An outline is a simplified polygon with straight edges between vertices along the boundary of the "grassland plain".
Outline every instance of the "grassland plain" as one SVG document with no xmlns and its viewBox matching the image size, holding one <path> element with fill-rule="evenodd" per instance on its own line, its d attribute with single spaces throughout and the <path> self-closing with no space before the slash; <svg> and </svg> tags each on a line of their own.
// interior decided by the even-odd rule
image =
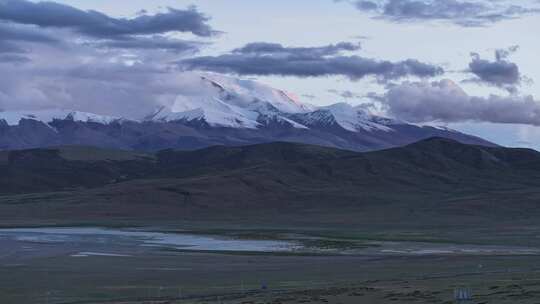
<svg viewBox="0 0 540 304">
<path fill-rule="evenodd" d="M 377 152 L 361 153 L 294 144 L 280 143 L 243 147 L 215 147 L 193 152 L 168 150 L 152 155 L 118 151 L 95 151 L 79 147 L 3 152 L 0 165 L 4 173 L 0 179 L 0 224 L 3 228 L 56 226 L 141 227 L 151 230 L 213 234 L 252 239 L 281 239 L 301 235 L 315 238 L 311 246 L 341 250 L 373 246 L 373 242 L 384 242 L 465 245 L 514 246 L 539 249 L 540 153 L 530 150 L 472 146 L 442 139 L 430 139 L 410 146 Z M 293 303 L 297 302 L 364 303 L 450 303 L 456 286 L 472 287 L 475 303 L 538 303 L 539 277 L 537 267 L 540 257 L 533 254 L 452 254 L 398 255 L 354 254 L 350 255 L 260 254 L 213 252 L 188 252 L 180 250 L 141 250 L 127 257 L 95 256 L 76 258 L 70 255 L 79 251 L 57 253 L 52 245 L 40 255 L 29 258 L 19 251 L 2 256 L 0 271 L 0 295 L 3 303 L 250 303 Z"/>
<path fill-rule="evenodd" d="M 247 255 L 208 253 L 163 252 L 131 257 L 87 257 L 83 259 L 60 257 L 34 259 L 27 263 L 2 267 L 0 271 L 2 280 L 1 296 L 4 303 L 243 303 L 453 303 L 453 289 L 464 286 L 472 289 L 475 303 L 537 303 L 540 290 L 540 274 L 537 266 L 540 261 L 538 256 L 463 256 L 377 257 L 358 256 L 354 257 Z"/>
</svg>

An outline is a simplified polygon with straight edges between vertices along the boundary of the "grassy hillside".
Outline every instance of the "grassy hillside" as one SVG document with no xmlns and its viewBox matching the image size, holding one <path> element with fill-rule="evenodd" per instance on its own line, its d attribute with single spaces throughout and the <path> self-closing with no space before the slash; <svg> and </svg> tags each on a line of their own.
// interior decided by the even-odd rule
<svg viewBox="0 0 540 304">
<path fill-rule="evenodd" d="M 72 149 L 67 155 L 66 148 L 10 152 L 2 164 L 4 173 L 0 179 L 0 219 L 4 225 L 53 224 L 133 224 L 194 222 L 233 225 L 243 223 L 272 227 L 300 226 L 305 227 L 366 227 L 385 230 L 426 227 L 453 227 L 459 230 L 469 227 L 519 227 L 536 221 L 539 217 L 540 187 L 540 153 L 532 150 L 482 147 L 461 144 L 450 140 L 434 138 L 401 148 L 367 153 L 358 153 L 298 144 L 278 143 L 241 147 L 214 147 L 192 152 L 167 150 L 153 155 L 139 155 L 87 150 L 93 157 L 86 156 L 83 150 Z"/>
</svg>

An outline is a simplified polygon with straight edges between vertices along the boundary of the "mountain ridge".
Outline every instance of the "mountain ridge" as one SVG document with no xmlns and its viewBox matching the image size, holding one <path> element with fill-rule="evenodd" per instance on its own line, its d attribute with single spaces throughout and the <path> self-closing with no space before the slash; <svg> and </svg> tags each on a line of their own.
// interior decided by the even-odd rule
<svg viewBox="0 0 540 304">
<path fill-rule="evenodd" d="M 81 146 L 67 146 L 33 149 L 4 151 L 0 153 L 0 165 L 6 166 L 5 178 L 9 181 L 9 174 L 29 173 L 46 175 L 92 167 L 114 175 L 111 180 L 124 176 L 124 180 L 144 178 L 187 178 L 197 173 L 207 170 L 213 174 L 226 171 L 229 176 L 239 169 L 270 167 L 271 170 L 284 165 L 287 171 L 300 169 L 304 166 L 311 166 L 309 170 L 319 170 L 324 167 L 336 165 L 335 174 L 360 174 L 354 178 L 359 178 L 362 174 L 373 175 L 375 169 L 386 170 L 396 164 L 404 168 L 414 168 L 424 170 L 432 170 L 433 175 L 452 173 L 455 169 L 465 168 L 483 174 L 490 170 L 511 169 L 530 171 L 535 171 L 533 164 L 540 164 L 540 152 L 528 149 L 492 147 L 464 144 L 447 138 L 433 137 L 406 146 L 368 152 L 358 152 L 313 145 L 285 142 L 277 142 L 233 147 L 220 145 L 208 147 L 192 151 L 168 149 L 153 153 L 141 153 L 125 150 L 112 150 Z M 465 178 L 474 177 L 474 174 L 468 174 Z M 320 172 L 310 177 L 320 176 Z M 106 185 L 107 179 L 100 182 Z"/>
<path fill-rule="evenodd" d="M 143 154 L 130 151 L 98 150 L 87 147 L 66 147 L 0 152 L 0 218 L 3 223 L 32 223 L 43 221 L 59 223 L 163 221 L 238 220 L 264 220 L 270 223 L 283 221 L 320 222 L 339 221 L 340 225 L 391 225 L 395 222 L 406 223 L 420 219 L 422 223 L 453 225 L 471 220 L 470 225 L 486 219 L 509 220 L 535 218 L 540 190 L 540 151 L 468 145 L 443 138 L 431 138 L 408 146 L 369 152 L 344 151 L 339 149 L 294 143 L 270 143 L 236 147 L 216 146 L 194 151 L 165 150 L 152 154 Z"/>
<path fill-rule="evenodd" d="M 87 145 L 105 148 L 147 151 L 151 152 L 169 148 L 191 150 L 216 145 L 235 146 L 280 141 L 285 141 L 319 145 L 358 151 L 378 150 L 403 145 L 434 136 L 456 139 L 466 143 L 494 146 L 494 144 L 480 138 L 442 127 L 416 125 L 371 114 L 361 107 L 342 103 L 318 107 L 301 103 L 290 94 L 249 80 L 243 80 L 215 74 L 193 74 L 192 84 L 194 89 L 176 97 L 172 104 L 162 105 L 150 114 L 140 119 L 93 114 L 88 112 L 57 109 L 33 111 L 0 112 L 0 150 L 21 149 L 63 145 Z"/>
</svg>

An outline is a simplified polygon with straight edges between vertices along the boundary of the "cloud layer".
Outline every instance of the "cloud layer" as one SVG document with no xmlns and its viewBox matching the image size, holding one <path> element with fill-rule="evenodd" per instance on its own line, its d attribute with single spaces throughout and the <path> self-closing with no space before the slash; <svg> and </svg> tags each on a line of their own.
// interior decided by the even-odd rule
<svg viewBox="0 0 540 304">
<path fill-rule="evenodd" d="M 508 1 L 464 0 L 358 0 L 360 1 L 352 1 L 356 8 L 363 12 L 372 14 L 376 17 L 396 22 L 442 21 L 450 22 L 462 26 L 470 27 L 473 26 L 483 26 L 501 21 L 519 17 L 540 12 L 532 0 L 531 5 L 527 7 L 514 4 Z"/>
<path fill-rule="evenodd" d="M 190 70 L 202 70 L 243 75 L 254 75 L 267 76 L 271 75 L 284 76 L 309 77 L 343 76 L 353 80 L 357 80 L 371 76 L 384 81 L 410 76 L 414 76 L 423 78 L 441 75 L 445 72 L 441 67 L 413 59 L 395 62 L 380 60 L 353 55 L 342 55 L 343 51 L 354 51 L 361 48 L 357 45 L 346 43 L 316 47 L 288 47 L 278 44 L 261 42 L 250 44 L 232 51 L 231 53 L 219 56 L 207 56 L 191 58 L 180 61 L 179 64 L 182 68 Z"/>
<path fill-rule="evenodd" d="M 469 95 L 455 83 L 450 80 L 443 80 L 434 82 L 406 82 L 392 88 L 383 96 L 379 98 L 386 108 L 390 115 L 407 121 L 420 123 L 436 121 L 449 122 L 463 122 L 468 121 L 513 124 L 524 124 L 540 126 L 540 103 L 531 96 L 501 96 L 491 95 L 487 97 L 478 97 Z"/>
<path fill-rule="evenodd" d="M 287 57 L 292 57 L 305 58 L 310 57 L 314 58 L 326 56 L 336 55 L 344 51 L 356 51 L 361 49 L 361 45 L 348 42 L 344 42 L 318 47 L 284 47 L 283 45 L 276 43 L 257 42 L 253 43 L 250 43 L 240 48 L 233 50 L 232 53 L 248 55 L 258 55 L 262 56 L 267 55 Z"/>
<path fill-rule="evenodd" d="M 169 8 L 164 12 L 151 15 L 146 12 L 133 18 L 115 18 L 96 11 L 85 11 L 66 5 L 53 2 L 32 2 L 25 0 L 0 0 L 0 52 L 7 50 L 11 52 L 21 51 L 25 49 L 14 42 L 41 43 L 54 43 L 83 40 L 86 45 L 101 48 L 110 48 L 136 50 L 162 50 L 176 52 L 195 52 L 204 44 L 199 42 L 184 40 L 170 37 L 171 33 L 179 33 L 190 34 L 197 38 L 204 38 L 211 37 L 218 33 L 208 24 L 209 18 L 194 7 L 182 10 Z M 66 37 L 64 41 L 59 41 L 58 36 Z"/>
<path fill-rule="evenodd" d="M 85 11 L 66 5 L 50 2 L 32 2 L 25 0 L 0 0 L 0 20 L 21 24 L 34 25 L 41 27 L 68 28 L 89 36 L 105 38 L 118 37 L 133 35 L 143 35 L 160 34 L 170 32 L 190 32 L 198 36 L 210 36 L 215 33 L 207 23 L 209 19 L 194 8 L 183 10 L 169 8 L 167 12 L 150 15 L 144 14 L 131 19 L 119 18 L 114 18 L 96 11 Z"/>
<path fill-rule="evenodd" d="M 170 63 L 182 56 L 191 55 L 208 43 L 202 40 L 217 33 L 208 23 L 209 18 L 193 7 L 182 10 L 170 8 L 161 13 L 153 14 L 143 13 L 133 18 L 117 18 L 95 11 L 86 11 L 53 2 L 32 2 L 25 0 L 0 0 L 0 74 L 7 75 L 0 83 L 0 110 L 26 110 L 56 108 L 72 109 L 110 115 L 139 118 L 153 111 L 157 106 L 174 102 L 175 97 L 186 89 L 187 76 L 177 72 Z M 193 40 L 183 40 L 170 35 L 180 33 L 192 36 Z"/>
</svg>

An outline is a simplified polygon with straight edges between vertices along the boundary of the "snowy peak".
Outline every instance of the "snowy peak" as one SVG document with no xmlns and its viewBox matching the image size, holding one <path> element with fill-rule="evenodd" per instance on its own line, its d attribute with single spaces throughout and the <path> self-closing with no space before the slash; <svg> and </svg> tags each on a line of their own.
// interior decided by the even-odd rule
<svg viewBox="0 0 540 304">
<path fill-rule="evenodd" d="M 347 131 L 352 132 L 369 131 L 367 132 L 378 131 L 388 132 L 393 131 L 392 127 L 394 121 L 385 118 L 374 116 L 361 107 L 355 107 L 346 103 L 339 103 L 328 106 L 320 107 L 315 111 L 295 116 L 297 120 L 310 127 L 339 127 Z"/>
<path fill-rule="evenodd" d="M 186 123 L 204 123 L 213 127 L 244 128 L 255 129 L 271 125 L 279 125 L 301 129 L 306 129 L 311 126 L 332 125 L 337 125 L 350 132 L 369 131 L 393 131 L 390 127 L 379 119 L 367 113 L 364 109 L 344 103 L 340 103 L 325 107 L 317 107 L 301 103 L 291 94 L 250 80 L 246 80 L 210 73 L 199 74 L 195 73 L 191 75 L 197 78 L 193 80 L 198 89 L 192 92 L 177 96 L 172 106 L 162 108 L 155 114 L 149 116 L 146 120 L 165 122 L 175 121 Z"/>
<path fill-rule="evenodd" d="M 0 120 L 11 126 L 19 125 L 21 120 L 33 120 L 41 122 L 45 124 L 49 124 L 56 120 L 68 120 L 82 122 L 90 122 L 104 124 L 109 124 L 114 122 L 123 120 L 122 118 L 116 117 L 99 115 L 91 113 L 78 111 L 52 109 L 50 110 L 24 111 L 8 111 L 0 112 Z"/>
<path fill-rule="evenodd" d="M 224 98 L 238 106 L 245 107 L 256 106 L 261 103 L 267 103 L 281 112 L 288 113 L 296 113 L 312 111 L 312 107 L 301 103 L 298 99 L 291 94 L 284 91 L 272 88 L 254 81 L 241 79 L 215 74 L 202 74 L 201 79 L 209 83 L 218 89 L 220 93 L 225 94 Z"/>
<path fill-rule="evenodd" d="M 257 113 L 228 104 L 218 99 L 201 99 L 197 106 L 190 105 L 191 102 L 184 102 L 180 97 L 176 100 L 182 102 L 183 111 L 178 112 L 174 112 L 167 108 L 162 108 L 148 120 L 163 122 L 183 122 L 187 123 L 196 121 L 216 127 L 247 128 L 256 128 L 260 125 L 257 121 L 258 116 Z"/>
<path fill-rule="evenodd" d="M 339 103 L 321 108 L 322 111 L 328 111 L 334 118 L 337 124 L 338 124 L 346 130 L 353 132 L 357 132 L 362 130 L 367 131 L 383 131 L 388 132 L 393 130 L 389 126 L 375 121 L 377 121 L 377 117 L 370 114 L 360 107 L 353 107 L 352 105 L 345 103 Z"/>
<path fill-rule="evenodd" d="M 171 107 L 162 107 L 155 113 L 147 117 L 146 120 L 165 122 L 175 121 L 182 122 L 200 121 L 214 127 L 246 128 L 253 129 L 259 128 L 269 121 L 276 121 L 293 127 L 302 128 L 306 127 L 288 119 L 286 115 L 292 113 L 303 113 L 312 109 L 308 106 L 303 104 L 296 100 L 289 94 L 249 80 L 242 80 L 215 74 L 204 74 L 200 75 L 194 74 L 198 79 L 193 81 L 199 86 L 195 92 L 177 96 Z"/>
</svg>

